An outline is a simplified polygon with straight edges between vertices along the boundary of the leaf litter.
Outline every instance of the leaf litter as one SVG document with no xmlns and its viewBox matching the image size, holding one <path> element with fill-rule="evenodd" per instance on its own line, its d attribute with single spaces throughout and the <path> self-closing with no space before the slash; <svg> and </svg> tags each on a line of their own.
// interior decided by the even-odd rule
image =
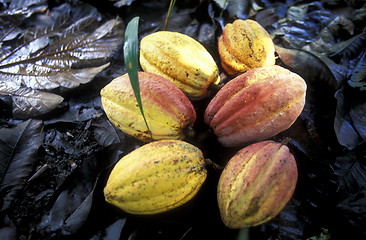
<svg viewBox="0 0 366 240">
<path fill-rule="evenodd" d="M 129 216 L 106 204 L 103 199 L 102 190 L 111 167 L 120 157 L 143 144 L 123 134 L 108 122 L 99 102 L 99 90 L 112 79 L 126 72 L 121 55 L 123 31 L 116 33 L 116 24 L 120 26 L 136 16 L 141 16 L 140 37 L 162 28 L 169 2 L 119 1 L 109 1 L 108 9 L 95 3 L 95 7 L 75 1 L 54 6 L 45 14 L 47 1 L 30 1 L 24 1 L 25 9 L 11 9 L 10 5 L 2 3 L 0 38 L 1 56 L 8 56 L 6 64 L 0 63 L 0 71 L 18 67 L 15 61 L 22 61 L 23 72 L 28 62 L 31 70 L 41 71 L 35 60 L 42 62 L 48 71 L 56 62 L 72 71 L 71 75 L 100 67 L 88 81 L 67 81 L 62 84 L 37 79 L 38 87 L 31 86 L 32 81 L 17 77 L 12 81 L 0 81 L 0 131 L 11 132 L 13 136 L 28 136 L 18 131 L 24 122 L 18 118 L 38 118 L 30 122 L 40 124 L 27 134 L 34 132 L 43 137 L 34 157 L 19 163 L 25 182 L 15 180 L 13 188 L 17 190 L 9 196 L 5 211 L 1 212 L 0 233 L 12 239 L 202 239 L 239 239 L 240 231 L 226 229 L 220 220 L 215 201 L 215 187 L 219 174 L 217 170 L 209 169 L 210 174 L 203 191 L 189 206 L 160 216 L 148 217 Z M 294 70 L 308 82 L 309 92 L 303 113 L 291 128 L 272 139 L 280 141 L 290 136 L 289 147 L 296 157 L 300 171 L 298 186 L 293 198 L 283 211 L 272 221 L 249 230 L 249 239 L 365 239 L 365 203 L 365 130 L 364 51 L 364 6 L 352 1 L 346 5 L 339 1 L 310 2 L 230 1 L 229 8 L 221 1 L 184 1 L 187 5 L 176 3 L 168 29 L 183 32 L 200 40 L 218 60 L 215 50 L 215 38 L 221 34 L 223 24 L 232 21 L 234 17 L 247 16 L 264 24 L 273 37 L 277 46 L 278 63 Z M 70 44 L 77 44 L 92 39 L 106 48 L 108 40 L 118 53 L 109 52 L 107 59 L 92 51 L 86 56 L 77 51 L 67 51 L 63 56 L 65 61 L 49 56 L 42 61 L 41 54 L 58 52 L 61 45 L 67 46 L 67 35 L 77 37 Z M 29 97 L 45 92 L 64 98 L 50 107 L 38 107 L 43 104 L 52 104 L 51 98 L 43 100 L 15 114 L 13 105 L 16 91 L 28 92 Z M 210 139 L 203 144 L 205 153 L 214 147 L 221 157 L 226 151 Z M 0 152 L 4 152 L 9 145 L 1 142 Z M 198 110 L 204 108 L 202 101 L 194 103 Z M 103 33 L 101 26 L 109 26 L 112 30 Z M 19 107 L 24 107 L 24 99 L 18 99 Z M 205 131 L 206 127 L 198 125 L 196 131 Z M 29 20 L 27 24 L 19 25 L 25 19 Z M 103 15 L 113 16 L 106 21 Z M 122 20 L 115 16 L 118 11 Z M 56 69 L 62 74 L 65 70 Z M 9 174 L 5 168 L 4 176 Z M 119 45 L 114 41 L 119 38 Z"/>
</svg>

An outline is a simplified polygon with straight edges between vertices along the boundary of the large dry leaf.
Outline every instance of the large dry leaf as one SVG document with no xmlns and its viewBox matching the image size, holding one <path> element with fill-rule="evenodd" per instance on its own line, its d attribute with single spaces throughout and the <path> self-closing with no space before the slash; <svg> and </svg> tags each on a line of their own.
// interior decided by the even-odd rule
<svg viewBox="0 0 366 240">
<path fill-rule="evenodd" d="M 0 76 L 3 82 L 13 82 L 20 86 L 25 86 L 34 89 L 53 89 L 58 87 L 73 88 L 90 81 L 98 73 L 106 67 L 106 63 L 114 52 L 121 44 L 122 39 L 121 32 L 121 22 L 116 19 L 111 20 L 100 26 L 91 33 L 83 32 L 83 29 L 93 22 L 89 17 L 78 21 L 69 27 L 60 32 L 61 38 L 54 40 L 51 36 L 57 33 L 55 31 L 47 32 L 34 38 L 16 48 L 11 52 L 0 59 Z"/>
<path fill-rule="evenodd" d="M 30 27 L 22 31 L 15 26 L 4 30 L 1 34 L 0 81 L 0 96 L 9 95 L 13 98 L 14 117 L 19 118 L 31 117 L 43 114 L 52 110 L 62 101 L 62 97 L 43 92 L 43 90 L 51 90 L 56 88 L 67 89 L 75 88 L 90 81 L 99 73 L 107 67 L 112 56 L 122 43 L 124 30 L 121 20 L 117 18 L 102 23 L 98 21 L 94 15 L 79 16 L 75 21 L 70 21 L 65 14 L 57 15 L 57 11 L 68 12 L 68 7 L 62 7 L 67 10 L 54 10 L 59 19 L 55 23 L 61 26 L 41 27 Z"/>
</svg>

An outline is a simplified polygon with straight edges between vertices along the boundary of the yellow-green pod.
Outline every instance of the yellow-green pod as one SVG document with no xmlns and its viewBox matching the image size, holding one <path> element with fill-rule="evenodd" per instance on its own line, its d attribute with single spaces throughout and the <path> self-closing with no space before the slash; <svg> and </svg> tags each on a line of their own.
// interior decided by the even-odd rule
<svg viewBox="0 0 366 240">
<path fill-rule="evenodd" d="M 126 155 L 116 164 L 111 173 L 104 189 L 104 194 L 106 201 L 129 213 L 146 215 L 159 213 L 167 211 L 182 205 L 190 200 L 194 197 L 201 187 L 206 178 L 207 172 L 205 166 L 203 154 L 200 149 L 190 144 L 180 140 L 161 140 L 149 143 L 137 149 Z"/>
<path fill-rule="evenodd" d="M 211 83 L 217 83 L 220 81 L 218 68 L 216 62 L 204 46 L 194 39 L 186 35 L 177 32 L 163 31 L 159 31 L 144 37 L 140 43 L 140 63 L 143 70 L 147 72 L 152 72 L 161 75 L 175 84 L 190 98 L 201 98 L 205 96 L 208 88 Z"/>
</svg>

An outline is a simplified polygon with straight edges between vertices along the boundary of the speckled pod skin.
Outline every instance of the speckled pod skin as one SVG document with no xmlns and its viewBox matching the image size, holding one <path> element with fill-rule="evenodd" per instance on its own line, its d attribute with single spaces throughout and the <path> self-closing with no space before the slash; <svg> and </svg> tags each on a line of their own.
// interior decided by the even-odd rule
<svg viewBox="0 0 366 240">
<path fill-rule="evenodd" d="M 113 80 L 101 90 L 101 99 L 104 110 L 109 120 L 122 131 L 142 141 L 150 141 L 164 139 L 184 139 L 184 130 L 186 127 L 193 126 L 196 119 L 196 113 L 192 104 L 185 94 L 174 84 L 160 76 L 152 73 L 139 72 L 140 91 L 144 113 L 152 135 L 149 134 L 136 100 L 128 75 L 126 74 Z"/>
<path fill-rule="evenodd" d="M 247 146 L 231 158 L 220 176 L 218 187 L 218 203 L 222 219 L 226 226 L 234 229 L 238 228 L 256 226 L 268 221 L 277 215 L 285 206 L 292 196 L 296 186 L 298 175 L 297 165 L 294 157 L 289 151 L 287 146 L 271 141 L 264 141 Z"/>
<path fill-rule="evenodd" d="M 223 68 L 229 75 L 236 76 L 244 72 L 257 67 L 270 66 L 275 64 L 275 48 L 272 39 L 266 30 L 257 22 L 249 19 L 245 20 L 238 19 L 231 23 L 225 25 L 222 35 L 218 41 L 218 48 L 222 66 Z"/>
<path fill-rule="evenodd" d="M 161 213 L 172 209 L 182 205 L 192 199 L 200 189 L 207 176 L 203 155 L 199 148 L 180 140 L 161 140 L 149 143 L 133 151 L 124 157 L 116 164 L 111 173 L 104 189 L 104 193 L 106 201 L 118 207 L 126 212 L 133 214 L 147 215 Z"/>
<path fill-rule="evenodd" d="M 212 83 L 217 83 L 220 81 L 219 76 L 219 71 L 215 61 L 208 51 L 196 40 L 186 35 L 177 32 L 163 31 L 159 31 L 144 37 L 140 43 L 140 64 L 143 70 L 147 72 L 152 72 L 160 75 L 169 80 L 179 87 L 189 98 L 194 99 L 202 98 L 206 95 L 208 86 Z"/>
<path fill-rule="evenodd" d="M 221 88 L 208 105 L 205 111 L 204 120 L 213 130 L 221 144 L 228 147 L 237 147 L 267 139 L 289 128 L 301 113 L 305 104 L 306 84 L 304 80 L 298 75 L 282 67 L 276 65 L 253 69 L 234 78 Z"/>
</svg>

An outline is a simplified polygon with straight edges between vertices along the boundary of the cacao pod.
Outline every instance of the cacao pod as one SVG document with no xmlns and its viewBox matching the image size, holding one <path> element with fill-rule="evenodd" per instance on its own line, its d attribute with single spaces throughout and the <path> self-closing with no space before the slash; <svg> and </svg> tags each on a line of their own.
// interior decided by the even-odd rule
<svg viewBox="0 0 366 240">
<path fill-rule="evenodd" d="M 231 23 L 225 25 L 223 32 L 218 41 L 218 48 L 222 66 L 223 68 L 229 75 L 236 76 L 251 69 L 264 66 L 270 66 L 275 64 L 275 49 L 273 41 L 267 31 L 257 22 L 249 19 L 245 20 L 238 19 Z"/>
<path fill-rule="evenodd" d="M 177 32 L 163 31 L 159 31 L 144 37 L 140 43 L 140 63 L 143 70 L 147 72 L 152 72 L 160 75 L 169 80 L 179 87 L 189 98 L 201 98 L 206 95 L 208 86 L 212 83 L 217 83 L 220 81 L 219 76 L 219 71 L 215 61 L 208 51 L 196 40 L 186 35 Z"/>
<path fill-rule="evenodd" d="M 101 90 L 101 99 L 104 110 L 110 121 L 122 131 L 139 139 L 145 141 L 149 141 L 163 139 L 184 139 L 184 128 L 193 126 L 196 118 L 196 113 L 192 104 L 185 94 L 174 84 L 160 76 L 152 73 L 140 72 L 138 74 L 140 86 L 141 99 L 144 112 L 151 134 L 149 132 L 139 108 L 131 85 L 127 74 L 119 77 L 113 80 Z"/>
<path fill-rule="evenodd" d="M 221 216 L 225 225 L 230 228 L 238 228 L 256 226 L 270 220 L 280 212 L 291 198 L 296 186 L 298 176 L 298 172 L 295 158 L 290 152 L 287 146 L 281 144 L 273 141 L 264 141 L 247 146 L 241 150 L 231 158 L 225 167 L 220 177 L 218 187 L 218 203 Z"/>
<path fill-rule="evenodd" d="M 253 69 L 234 78 L 221 88 L 209 103 L 205 111 L 204 120 L 213 130 L 221 144 L 228 147 L 235 147 L 264 140 L 273 136 L 289 128 L 301 113 L 305 103 L 306 88 L 307 88 L 305 81 L 298 75 L 280 66 L 275 65 Z"/>
<path fill-rule="evenodd" d="M 129 213 L 146 215 L 159 213 L 167 211 L 182 205 L 190 200 L 194 197 L 201 187 L 206 178 L 207 173 L 202 152 L 196 147 L 190 144 L 180 140 L 161 140 L 149 143 L 131 152 L 120 159 L 113 169 L 104 188 L 104 193 L 106 201 Z"/>
</svg>

